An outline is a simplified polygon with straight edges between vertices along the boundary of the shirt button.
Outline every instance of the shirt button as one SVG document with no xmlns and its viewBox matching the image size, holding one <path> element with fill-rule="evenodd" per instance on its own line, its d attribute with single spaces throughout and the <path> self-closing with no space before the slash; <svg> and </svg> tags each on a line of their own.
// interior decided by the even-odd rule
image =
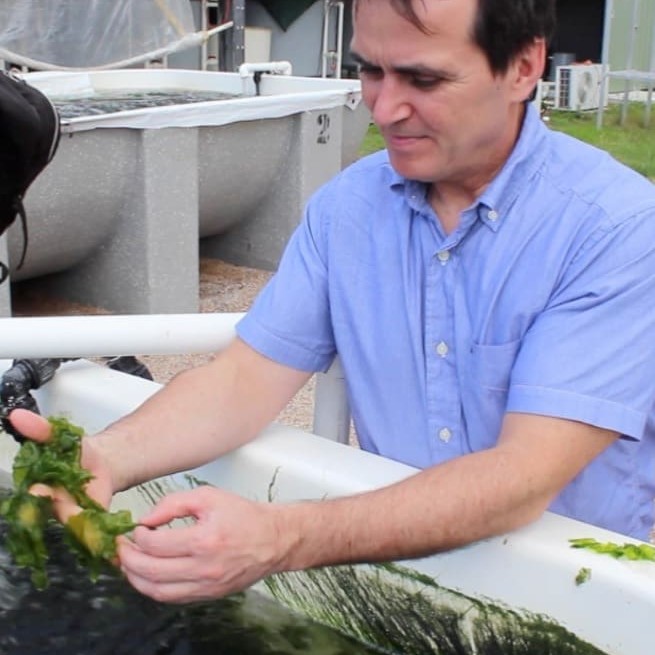
<svg viewBox="0 0 655 655">
<path fill-rule="evenodd" d="M 441 251 L 437 253 L 437 257 L 442 264 L 445 264 L 450 258 L 450 252 L 446 250 L 445 251 Z"/>
<path fill-rule="evenodd" d="M 443 428 L 439 431 L 438 436 L 439 438 L 442 442 L 447 443 L 450 441 L 452 435 L 451 431 L 447 428 Z"/>
<path fill-rule="evenodd" d="M 499 216 L 497 211 L 492 209 L 487 214 L 487 216 L 490 221 L 494 221 L 498 220 Z"/>
<path fill-rule="evenodd" d="M 448 345 L 444 342 L 442 341 L 437 344 L 435 349 L 437 354 L 441 357 L 446 357 L 449 351 Z"/>
</svg>

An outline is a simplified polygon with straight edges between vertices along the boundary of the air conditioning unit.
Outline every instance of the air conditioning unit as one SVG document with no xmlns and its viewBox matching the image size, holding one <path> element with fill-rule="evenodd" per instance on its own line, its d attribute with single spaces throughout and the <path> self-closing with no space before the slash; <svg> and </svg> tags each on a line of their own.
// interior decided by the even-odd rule
<svg viewBox="0 0 655 655">
<path fill-rule="evenodd" d="M 573 65 L 558 66 L 556 70 L 555 83 L 555 109 L 579 111 L 598 109 L 601 102 L 601 84 L 603 72 L 603 64 L 571 64 Z M 607 84 L 605 96 L 602 100 L 604 107 L 607 103 Z"/>
</svg>

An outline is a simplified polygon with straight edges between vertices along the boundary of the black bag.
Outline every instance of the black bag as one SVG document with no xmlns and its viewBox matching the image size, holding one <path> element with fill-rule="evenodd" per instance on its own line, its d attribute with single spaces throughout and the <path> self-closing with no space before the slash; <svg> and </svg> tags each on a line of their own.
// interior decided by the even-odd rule
<svg viewBox="0 0 655 655">
<path fill-rule="evenodd" d="M 22 256 L 17 268 L 22 265 L 25 258 L 28 239 L 26 219 L 23 203 L 24 194 L 33 181 L 54 156 L 59 142 L 60 134 L 60 123 L 58 113 L 49 99 L 40 91 L 18 78 L 4 71 L 0 71 L 0 237 L 20 214 L 24 239 Z M 9 272 L 7 266 L 0 262 L 0 285 L 8 276 Z"/>
</svg>

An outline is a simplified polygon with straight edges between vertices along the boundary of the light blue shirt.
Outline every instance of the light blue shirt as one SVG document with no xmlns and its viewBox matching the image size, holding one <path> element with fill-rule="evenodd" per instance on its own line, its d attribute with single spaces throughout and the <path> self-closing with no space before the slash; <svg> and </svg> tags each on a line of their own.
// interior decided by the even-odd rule
<svg viewBox="0 0 655 655">
<path fill-rule="evenodd" d="M 554 501 L 551 510 L 646 540 L 654 521 L 655 469 L 655 186 L 599 150 L 548 129 L 530 106 L 517 145 L 502 170 L 476 202 L 462 213 L 459 227 L 447 236 L 426 199 L 427 186 L 396 175 L 384 151 L 362 159 L 315 193 L 275 275 L 237 329 L 241 338 L 266 356 L 294 368 L 311 371 L 327 369 L 338 351 L 345 371 L 353 418 L 362 448 L 422 468 L 495 445 L 505 412 L 524 412 L 571 419 L 621 432 L 625 436 L 591 463 Z"/>
</svg>

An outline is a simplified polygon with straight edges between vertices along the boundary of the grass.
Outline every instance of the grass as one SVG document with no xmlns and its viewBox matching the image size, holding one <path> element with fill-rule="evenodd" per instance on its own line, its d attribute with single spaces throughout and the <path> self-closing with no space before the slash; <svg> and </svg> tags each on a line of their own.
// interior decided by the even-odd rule
<svg viewBox="0 0 655 655">
<path fill-rule="evenodd" d="M 619 104 L 611 104 L 604 113 L 602 129 L 596 127 L 596 111 L 586 113 L 553 111 L 549 113 L 551 127 L 571 135 L 607 151 L 620 161 L 653 180 L 655 176 L 655 118 L 654 116 L 649 127 L 644 127 L 644 103 L 630 103 L 625 125 L 620 124 L 621 108 Z"/>
<path fill-rule="evenodd" d="M 360 147 L 359 153 L 362 157 L 377 151 L 385 147 L 384 141 L 377 128 L 374 124 L 370 124 L 368 130 Z"/>
<path fill-rule="evenodd" d="M 644 103 L 630 103 L 626 124 L 620 125 L 620 105 L 611 104 L 604 113 L 603 126 L 599 131 L 596 126 L 596 112 L 576 112 L 548 111 L 549 124 L 552 129 L 556 129 L 610 152 L 614 157 L 637 171 L 655 181 L 655 109 L 650 127 L 644 127 Z M 371 124 L 360 149 L 360 155 L 363 156 L 384 148 L 384 142 L 375 126 Z"/>
</svg>

